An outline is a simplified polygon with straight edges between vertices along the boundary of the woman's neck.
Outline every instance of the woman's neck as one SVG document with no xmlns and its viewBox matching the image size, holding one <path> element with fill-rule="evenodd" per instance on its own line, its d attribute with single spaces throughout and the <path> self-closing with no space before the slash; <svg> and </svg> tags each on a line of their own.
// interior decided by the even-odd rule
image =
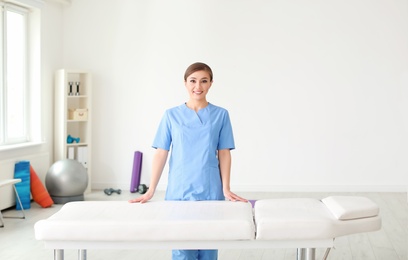
<svg viewBox="0 0 408 260">
<path fill-rule="evenodd" d="M 190 101 L 186 102 L 186 106 L 191 109 L 197 112 L 198 112 L 198 110 L 202 109 L 208 106 L 209 102 L 205 100 L 201 101 L 192 100 L 188 100 Z"/>
</svg>

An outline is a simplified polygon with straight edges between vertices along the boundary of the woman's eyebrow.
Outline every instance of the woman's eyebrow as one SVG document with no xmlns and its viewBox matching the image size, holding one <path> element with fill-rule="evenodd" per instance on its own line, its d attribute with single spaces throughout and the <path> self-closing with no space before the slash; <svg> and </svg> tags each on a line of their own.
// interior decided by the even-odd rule
<svg viewBox="0 0 408 260">
<path fill-rule="evenodd" d="M 207 80 L 210 78 L 206 77 L 202 77 L 204 78 L 200 78 L 200 80 L 207 79 Z M 194 77 L 193 77 L 189 77 L 189 79 L 198 79 Z"/>
</svg>

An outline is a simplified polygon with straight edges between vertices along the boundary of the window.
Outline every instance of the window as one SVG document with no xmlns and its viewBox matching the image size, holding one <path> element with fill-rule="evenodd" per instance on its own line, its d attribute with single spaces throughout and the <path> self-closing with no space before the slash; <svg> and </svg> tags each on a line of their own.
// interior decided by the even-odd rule
<svg viewBox="0 0 408 260">
<path fill-rule="evenodd" d="M 0 36 L 1 38 L 0 44 L 2 50 L 0 54 L 1 59 L 0 68 L 0 146 L 5 145 L 22 143 L 30 141 L 30 133 L 28 132 L 29 120 L 29 115 L 28 110 L 29 106 L 28 89 L 28 64 L 27 60 L 28 54 L 28 10 L 21 7 L 9 4 L 2 4 Z"/>
</svg>

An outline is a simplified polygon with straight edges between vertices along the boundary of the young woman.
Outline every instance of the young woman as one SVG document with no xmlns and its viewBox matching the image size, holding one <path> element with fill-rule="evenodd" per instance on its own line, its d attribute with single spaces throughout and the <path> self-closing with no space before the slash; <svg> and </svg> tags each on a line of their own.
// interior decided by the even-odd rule
<svg viewBox="0 0 408 260">
<path fill-rule="evenodd" d="M 165 200 L 221 200 L 242 201 L 247 202 L 247 200 L 233 193 L 230 189 L 231 150 L 235 148 L 233 134 L 229 115 L 227 110 L 209 103 L 206 98 L 213 82 L 213 74 L 211 68 L 203 63 L 194 63 L 187 68 L 184 77 L 184 83 L 189 95 L 189 100 L 181 105 L 167 110 L 160 123 L 153 145 L 156 150 L 153 161 L 151 180 L 149 189 L 143 196 L 129 201 L 144 203 L 153 197 L 167 159 L 169 151 L 171 150 L 169 165 L 168 183 Z M 217 259 L 217 250 L 173 250 L 173 259 Z"/>
</svg>

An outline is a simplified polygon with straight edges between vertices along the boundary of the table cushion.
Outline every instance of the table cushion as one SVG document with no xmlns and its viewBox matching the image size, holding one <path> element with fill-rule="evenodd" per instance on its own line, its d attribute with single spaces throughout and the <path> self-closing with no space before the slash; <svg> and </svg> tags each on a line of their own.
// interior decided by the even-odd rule
<svg viewBox="0 0 408 260">
<path fill-rule="evenodd" d="M 324 204 L 318 200 L 309 198 L 290 198 L 286 199 L 268 199 L 258 200 L 255 204 L 255 220 L 257 231 L 256 240 L 285 240 L 308 239 L 322 239 L 333 238 L 335 234 L 335 230 L 333 226 L 333 217 Z"/>
<path fill-rule="evenodd" d="M 334 219 L 333 222 L 333 227 L 335 235 L 335 237 L 337 237 L 354 234 L 368 232 L 376 231 L 381 229 L 381 218 L 378 214 L 377 216 L 363 218 L 346 220 L 342 220 Z"/>
<path fill-rule="evenodd" d="M 330 199 L 324 199 L 325 203 L 319 200 L 310 198 L 300 198 L 278 199 L 260 200 L 255 203 L 255 221 L 257 230 L 256 239 L 263 240 L 271 240 L 328 239 L 346 235 L 379 230 L 381 227 L 381 219 L 378 214 L 378 207 L 368 199 L 356 196 L 350 196 L 348 197 L 333 197 Z M 340 210 L 344 211 L 344 219 L 340 219 L 332 213 L 333 209 L 326 206 L 328 201 L 335 204 Z"/>
<path fill-rule="evenodd" d="M 347 220 L 354 219 L 371 217 L 379 215 L 379 207 L 373 202 L 369 199 L 365 197 L 355 196 L 331 196 L 321 200 L 337 219 L 342 220 Z"/>
<path fill-rule="evenodd" d="M 255 232 L 252 210 L 250 203 L 222 201 L 160 201 L 141 204 L 122 201 L 100 201 L 96 202 L 85 201 L 81 202 L 71 202 L 66 204 L 56 213 L 47 219 L 35 223 L 35 236 L 37 240 L 64 240 L 87 241 L 184 241 L 207 240 L 253 240 Z"/>
</svg>

